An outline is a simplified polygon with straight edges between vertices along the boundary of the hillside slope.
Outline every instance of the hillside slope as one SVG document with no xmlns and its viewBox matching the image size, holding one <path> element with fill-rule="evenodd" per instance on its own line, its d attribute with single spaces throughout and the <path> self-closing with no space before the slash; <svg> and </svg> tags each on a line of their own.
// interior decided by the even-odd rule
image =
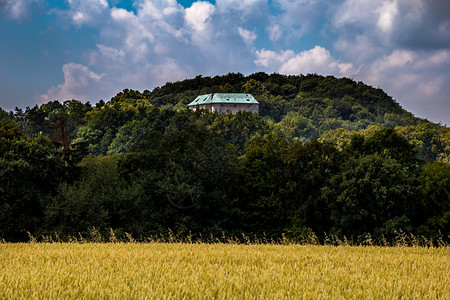
<svg viewBox="0 0 450 300">
<path fill-rule="evenodd" d="M 334 119 L 346 122 L 358 123 L 353 125 L 336 122 L 335 126 L 342 125 L 349 127 L 363 128 L 373 124 L 382 124 L 386 126 L 415 125 L 423 121 L 415 117 L 404 109 L 381 89 L 372 87 L 360 82 L 356 82 L 347 78 L 336 78 L 332 76 L 326 77 L 314 74 L 289 76 L 277 74 L 256 73 L 248 76 L 231 73 L 223 76 L 207 77 L 198 76 L 195 78 L 167 84 L 150 92 L 144 92 L 142 96 L 146 97 L 155 106 L 171 105 L 178 106 L 186 105 L 199 94 L 222 92 L 247 92 L 252 94 L 261 104 L 260 114 L 264 117 L 271 117 L 275 122 L 279 122 L 286 115 L 290 112 L 297 112 L 314 121 L 314 125 L 322 125 Z"/>
</svg>

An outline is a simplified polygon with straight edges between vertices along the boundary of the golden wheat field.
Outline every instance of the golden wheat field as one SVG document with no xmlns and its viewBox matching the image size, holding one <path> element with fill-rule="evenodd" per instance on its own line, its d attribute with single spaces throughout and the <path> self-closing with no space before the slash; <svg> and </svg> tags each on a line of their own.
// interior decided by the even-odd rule
<svg viewBox="0 0 450 300">
<path fill-rule="evenodd" d="M 87 243 L 83 244 L 67 243 L 30 243 L 26 244 L 0 244 L 0 299 L 61 299 L 65 298 L 84 299 L 249 299 L 450 299 L 450 248 L 349 246 L 203 244 L 171 243 Z"/>
</svg>

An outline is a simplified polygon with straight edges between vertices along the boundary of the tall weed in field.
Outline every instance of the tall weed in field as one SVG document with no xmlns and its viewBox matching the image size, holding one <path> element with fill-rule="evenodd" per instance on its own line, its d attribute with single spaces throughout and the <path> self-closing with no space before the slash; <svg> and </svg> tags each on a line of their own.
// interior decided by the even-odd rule
<svg viewBox="0 0 450 300">
<path fill-rule="evenodd" d="M 394 236 L 389 240 L 383 235 L 379 238 L 375 238 L 368 232 L 359 243 L 347 238 L 346 236 L 339 237 L 336 235 L 324 233 L 323 237 L 319 238 L 313 231 L 309 230 L 307 235 L 305 235 L 300 239 L 293 240 L 282 234 L 278 239 L 268 238 L 265 234 L 261 237 L 254 235 L 250 236 L 243 233 L 239 236 L 227 236 L 224 232 L 219 236 L 208 235 L 204 237 L 201 233 L 195 236 L 190 232 L 186 237 L 179 237 L 170 229 L 157 235 L 151 235 L 139 240 L 135 239 L 131 234 L 126 232 L 120 236 L 110 227 L 108 234 L 104 235 L 97 229 L 93 227 L 88 236 L 84 236 L 79 233 L 78 236 L 71 236 L 65 240 L 61 239 L 58 234 L 43 236 L 39 238 L 34 237 L 31 233 L 27 232 L 29 237 L 29 243 L 35 243 L 39 242 L 48 243 L 60 242 L 82 243 L 166 243 L 207 244 L 237 244 L 258 245 L 262 244 L 283 245 L 290 245 L 294 244 L 305 245 L 351 246 L 417 247 L 450 247 L 450 235 L 445 238 L 439 233 L 438 238 L 434 240 L 402 231 L 396 231 Z M 0 243 L 6 241 L 0 238 Z"/>
</svg>

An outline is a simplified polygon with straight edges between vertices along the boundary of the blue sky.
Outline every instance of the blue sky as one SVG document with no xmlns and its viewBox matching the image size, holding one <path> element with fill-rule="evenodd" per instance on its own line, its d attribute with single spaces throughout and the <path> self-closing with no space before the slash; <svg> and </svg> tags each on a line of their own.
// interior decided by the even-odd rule
<svg viewBox="0 0 450 300">
<path fill-rule="evenodd" d="M 107 100 L 125 88 L 150 90 L 167 82 L 191 78 L 197 75 L 211 76 L 237 72 L 247 75 L 259 71 L 287 74 L 314 73 L 352 78 L 383 89 L 409 111 L 435 122 L 450 123 L 450 1 L 432 0 L 220 0 L 212 1 L 154 0 L 0 0 L 0 107 L 7 110 L 40 104 L 53 100 L 77 99 L 94 103 L 101 99 Z"/>
</svg>

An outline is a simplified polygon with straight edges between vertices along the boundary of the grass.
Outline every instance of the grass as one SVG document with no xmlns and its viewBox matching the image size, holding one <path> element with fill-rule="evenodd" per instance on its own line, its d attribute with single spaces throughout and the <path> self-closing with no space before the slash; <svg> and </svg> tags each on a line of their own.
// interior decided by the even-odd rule
<svg viewBox="0 0 450 300">
<path fill-rule="evenodd" d="M 179 243 L 29 243 L 25 244 L 0 244 L 0 299 L 30 298 L 35 299 L 75 298 L 96 299 L 103 298 L 114 299 L 291 299 L 450 299 L 450 248 L 351 246 L 290 245 L 199 244 Z"/>
</svg>

